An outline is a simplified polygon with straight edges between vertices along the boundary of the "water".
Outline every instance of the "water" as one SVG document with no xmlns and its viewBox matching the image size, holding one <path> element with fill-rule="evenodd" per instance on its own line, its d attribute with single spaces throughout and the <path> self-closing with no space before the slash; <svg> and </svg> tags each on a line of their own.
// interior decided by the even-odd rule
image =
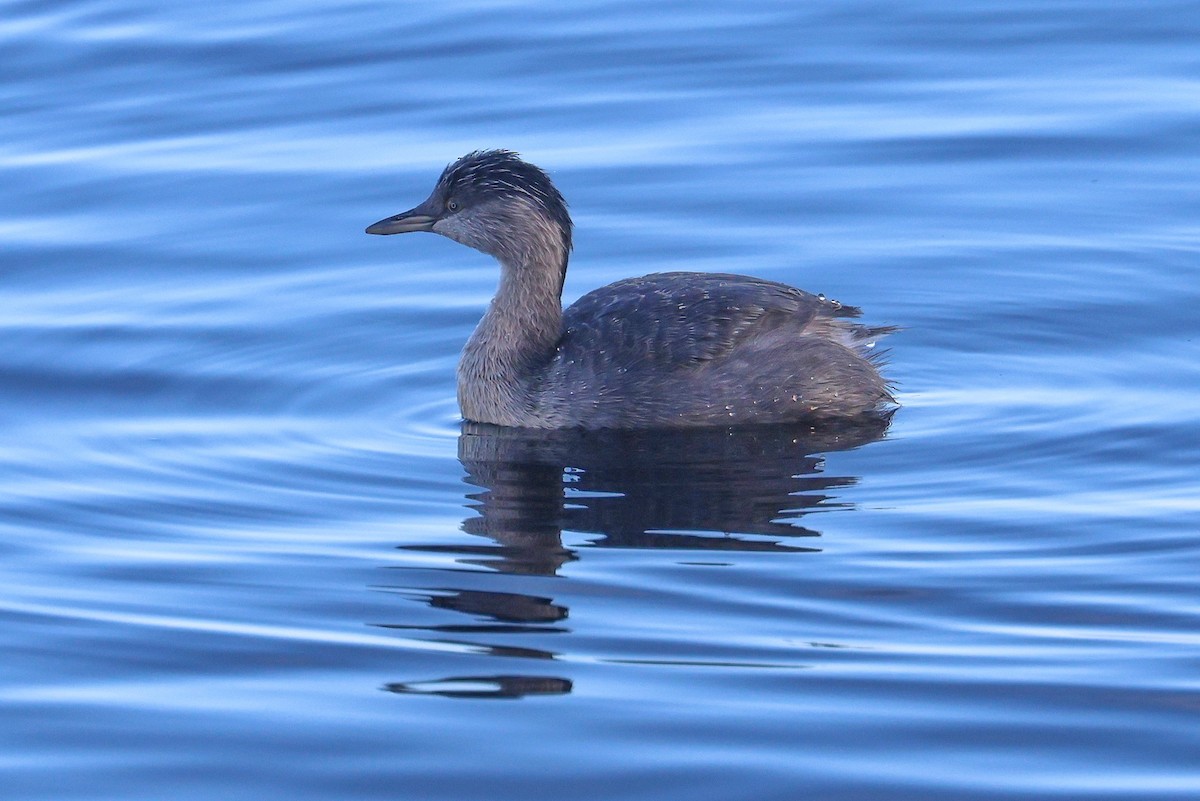
<svg viewBox="0 0 1200 801">
<path fill-rule="evenodd" d="M 3 1 L 0 160 L 0 424 L 0 795 L 6 799 L 525 799 L 1200 798 L 1199 318 L 1200 172 L 1200 7 L 1193 3 L 715 3 L 437 4 Z M 619 277 L 671 268 L 750 272 L 866 307 L 869 322 L 901 324 L 889 359 L 903 405 L 887 432 L 775 430 L 668 436 L 521 436 L 458 425 L 452 365 L 496 283 L 490 260 L 435 236 L 364 237 L 363 226 L 420 201 L 447 160 L 487 146 L 513 148 L 550 170 L 572 205 L 578 228 L 567 298 Z"/>
</svg>

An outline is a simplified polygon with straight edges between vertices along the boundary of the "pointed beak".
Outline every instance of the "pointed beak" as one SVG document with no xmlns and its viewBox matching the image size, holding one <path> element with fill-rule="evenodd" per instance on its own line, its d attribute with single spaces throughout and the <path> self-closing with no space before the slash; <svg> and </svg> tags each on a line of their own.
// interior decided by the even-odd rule
<svg viewBox="0 0 1200 801">
<path fill-rule="evenodd" d="M 423 205 L 377 222 L 364 229 L 367 234 L 387 235 L 421 231 L 431 231 L 438 218 L 427 213 L 423 203 Z"/>
</svg>

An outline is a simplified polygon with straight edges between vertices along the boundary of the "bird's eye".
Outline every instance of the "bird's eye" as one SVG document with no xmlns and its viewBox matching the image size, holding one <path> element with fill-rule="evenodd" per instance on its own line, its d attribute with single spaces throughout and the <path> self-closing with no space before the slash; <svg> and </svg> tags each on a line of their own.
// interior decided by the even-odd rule
<svg viewBox="0 0 1200 801">
<path fill-rule="evenodd" d="M 452 200 L 447 201 L 446 207 L 449 211 L 454 212 L 459 209 L 459 204 L 457 200 Z"/>
</svg>

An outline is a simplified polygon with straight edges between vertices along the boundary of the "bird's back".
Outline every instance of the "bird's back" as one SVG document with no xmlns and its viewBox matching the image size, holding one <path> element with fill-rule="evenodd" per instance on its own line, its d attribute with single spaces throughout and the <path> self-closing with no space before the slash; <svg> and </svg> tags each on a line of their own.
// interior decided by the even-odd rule
<svg viewBox="0 0 1200 801">
<path fill-rule="evenodd" d="M 863 327 L 850 321 L 860 310 L 778 283 L 739 275 L 698 273 L 661 273 L 620 281 L 587 294 L 564 312 L 563 331 L 555 355 L 531 386 L 534 424 L 547 426 L 628 427 L 765 423 L 873 413 L 892 399 L 864 345 L 891 329 Z"/>
</svg>

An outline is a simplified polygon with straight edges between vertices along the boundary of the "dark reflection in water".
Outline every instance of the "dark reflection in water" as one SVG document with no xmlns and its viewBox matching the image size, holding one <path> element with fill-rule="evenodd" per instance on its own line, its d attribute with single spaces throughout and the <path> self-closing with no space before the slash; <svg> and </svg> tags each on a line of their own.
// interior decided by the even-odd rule
<svg viewBox="0 0 1200 801">
<path fill-rule="evenodd" d="M 795 521 L 811 511 L 845 507 L 832 493 L 857 482 L 857 477 L 822 475 L 822 453 L 856 447 L 882 438 L 890 422 L 890 415 L 836 427 L 778 426 L 672 431 L 535 431 L 465 423 L 459 441 L 459 458 L 467 472 L 466 482 L 480 490 L 466 496 L 476 514 L 463 521 L 463 531 L 489 540 L 473 544 L 423 544 L 400 546 L 405 550 L 453 555 L 460 568 L 440 571 L 472 585 L 434 588 L 386 587 L 435 609 L 462 613 L 472 622 L 434 625 L 383 624 L 384 628 L 433 632 L 439 635 L 500 635 L 569 633 L 567 606 L 543 595 L 481 589 L 484 574 L 553 577 L 581 552 L 563 544 L 563 531 L 597 535 L 590 543 L 595 547 L 716 551 L 798 552 L 819 550 L 802 544 L 820 533 Z M 396 692 L 479 698 L 512 698 L 526 695 L 570 692 L 571 681 L 558 677 L 505 675 L 391 684 L 386 688 Z M 439 641 L 474 653 L 545 660 L 556 659 L 552 651 L 439 637 Z M 463 567 L 487 568 L 486 574 Z"/>
<path fill-rule="evenodd" d="M 479 516 L 465 520 L 463 530 L 491 539 L 499 545 L 455 550 L 485 557 L 469 561 L 506 572 L 550 575 L 577 553 L 562 547 L 561 530 L 600 534 L 593 544 L 600 547 L 724 550 L 805 550 L 793 542 L 796 537 L 815 537 L 818 533 L 791 521 L 813 509 L 837 507 L 829 492 L 853 484 L 857 478 L 821 475 L 821 453 L 852 448 L 881 438 L 891 419 L 885 416 L 834 429 L 803 426 L 766 426 L 678 431 L 542 432 L 465 423 L 459 442 L 459 457 L 468 474 L 466 481 L 484 491 L 470 495 Z"/>
</svg>

